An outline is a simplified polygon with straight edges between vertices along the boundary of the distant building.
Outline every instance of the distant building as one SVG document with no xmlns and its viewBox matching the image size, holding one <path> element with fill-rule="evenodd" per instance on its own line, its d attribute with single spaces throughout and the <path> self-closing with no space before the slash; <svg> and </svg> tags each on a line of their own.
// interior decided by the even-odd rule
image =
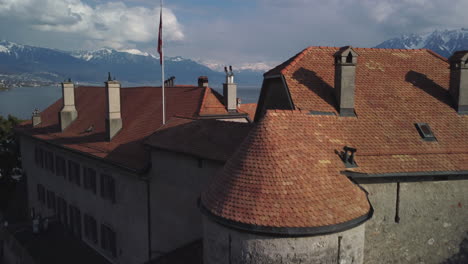
<svg viewBox="0 0 468 264">
<path fill-rule="evenodd" d="M 454 53 L 449 61 L 428 50 L 407 50 L 317 47 L 309 47 L 264 75 L 264 80 L 255 118 L 258 123 L 201 196 L 201 208 L 204 213 L 204 263 L 452 263 L 465 263 L 468 258 L 468 209 L 468 51 Z"/>
</svg>

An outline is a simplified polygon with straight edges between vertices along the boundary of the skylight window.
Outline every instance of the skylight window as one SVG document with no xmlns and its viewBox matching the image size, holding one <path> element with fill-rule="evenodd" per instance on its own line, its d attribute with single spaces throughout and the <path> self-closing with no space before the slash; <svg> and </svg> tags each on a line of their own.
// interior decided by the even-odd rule
<svg viewBox="0 0 468 264">
<path fill-rule="evenodd" d="M 415 123 L 415 125 L 419 133 L 423 140 L 428 141 L 435 141 L 437 140 L 432 131 L 428 123 Z"/>
</svg>

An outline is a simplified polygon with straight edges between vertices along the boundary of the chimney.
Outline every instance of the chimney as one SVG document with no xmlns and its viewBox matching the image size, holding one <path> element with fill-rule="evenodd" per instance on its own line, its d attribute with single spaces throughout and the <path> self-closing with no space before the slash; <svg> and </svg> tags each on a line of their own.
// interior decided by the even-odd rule
<svg viewBox="0 0 468 264">
<path fill-rule="evenodd" d="M 109 74 L 108 80 L 109 81 L 105 82 L 106 86 L 107 109 L 106 124 L 106 128 L 107 140 L 111 141 L 114 136 L 122 129 L 121 106 L 120 90 L 121 86 L 120 82 L 111 79 L 110 72 Z"/>
<path fill-rule="evenodd" d="M 335 55 L 335 93 L 338 104 L 338 108 L 340 116 L 355 116 L 354 104 L 355 90 L 355 84 L 356 70 L 357 60 L 358 54 L 354 51 L 352 47 L 348 46 L 340 49 Z"/>
<path fill-rule="evenodd" d="M 40 113 L 37 108 L 36 108 L 32 114 L 32 123 L 33 127 L 35 127 L 39 125 L 40 123 L 41 125 L 41 118 Z"/>
<path fill-rule="evenodd" d="M 208 78 L 207 76 L 200 76 L 198 79 L 198 87 L 202 88 L 203 87 L 209 87 L 209 83 Z"/>
<path fill-rule="evenodd" d="M 227 67 L 225 67 L 226 79 L 226 83 L 223 84 L 223 94 L 225 102 L 226 107 L 229 113 L 230 112 L 236 112 L 237 110 L 237 86 L 234 82 L 234 75 L 232 70 L 232 66 L 229 66 L 229 71 Z"/>
<path fill-rule="evenodd" d="M 459 115 L 468 115 L 468 51 L 458 51 L 453 54 L 449 59 L 450 63 L 450 81 L 449 92 L 453 99 L 455 103 L 456 109 Z"/>
<path fill-rule="evenodd" d="M 75 105 L 75 103 L 74 82 L 73 84 L 69 78 L 68 81 L 63 82 L 62 84 L 63 106 L 62 110 L 60 112 L 60 123 L 62 133 L 77 117 L 78 115 Z"/>
</svg>

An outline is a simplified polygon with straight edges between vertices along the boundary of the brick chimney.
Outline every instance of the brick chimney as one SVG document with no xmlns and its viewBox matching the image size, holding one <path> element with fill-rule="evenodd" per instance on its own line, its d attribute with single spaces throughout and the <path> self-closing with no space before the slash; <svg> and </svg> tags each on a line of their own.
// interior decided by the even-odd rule
<svg viewBox="0 0 468 264">
<path fill-rule="evenodd" d="M 67 81 L 62 83 L 63 106 L 62 110 L 60 112 L 60 123 L 62 133 L 77 117 L 78 115 L 75 105 L 75 102 L 74 83 L 72 83 L 70 79 Z"/>
<path fill-rule="evenodd" d="M 120 91 L 121 85 L 119 81 L 112 80 L 109 72 L 109 77 L 107 82 L 105 82 L 106 86 L 107 109 L 106 124 L 106 128 L 107 140 L 111 141 L 114 136 L 122 129 L 121 106 L 121 102 Z"/>
<path fill-rule="evenodd" d="M 225 105 L 229 113 L 230 112 L 237 112 L 237 86 L 234 82 L 234 74 L 232 70 L 232 66 L 229 66 L 229 71 L 227 67 L 225 67 L 226 78 L 226 81 L 223 85 L 223 94 L 225 102 Z"/>
<path fill-rule="evenodd" d="M 338 108 L 340 116 L 355 116 L 354 102 L 355 92 L 355 86 L 356 70 L 357 60 L 358 54 L 354 51 L 352 47 L 348 46 L 340 49 L 335 55 L 335 93 L 338 104 Z"/>
<path fill-rule="evenodd" d="M 468 115 L 468 51 L 458 51 L 453 54 L 449 59 L 450 63 L 450 81 L 449 92 L 452 97 L 454 101 L 454 104 L 459 115 Z"/>
<path fill-rule="evenodd" d="M 32 123 L 33 127 L 35 127 L 42 123 L 41 119 L 41 116 L 39 110 L 36 108 L 32 114 Z"/>
<path fill-rule="evenodd" d="M 198 79 L 198 87 L 209 87 L 209 83 L 208 78 L 207 76 L 200 76 Z"/>
</svg>

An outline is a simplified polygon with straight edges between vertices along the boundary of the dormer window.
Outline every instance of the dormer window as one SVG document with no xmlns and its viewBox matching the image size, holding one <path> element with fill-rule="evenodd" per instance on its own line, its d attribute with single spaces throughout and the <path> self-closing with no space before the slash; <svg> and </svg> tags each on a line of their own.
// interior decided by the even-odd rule
<svg viewBox="0 0 468 264">
<path fill-rule="evenodd" d="M 353 56 L 351 52 L 350 51 L 346 58 L 346 63 L 352 63 L 353 61 Z"/>
<path fill-rule="evenodd" d="M 437 140 L 432 131 L 428 123 L 415 123 L 416 128 L 424 141 L 435 141 Z"/>
</svg>

